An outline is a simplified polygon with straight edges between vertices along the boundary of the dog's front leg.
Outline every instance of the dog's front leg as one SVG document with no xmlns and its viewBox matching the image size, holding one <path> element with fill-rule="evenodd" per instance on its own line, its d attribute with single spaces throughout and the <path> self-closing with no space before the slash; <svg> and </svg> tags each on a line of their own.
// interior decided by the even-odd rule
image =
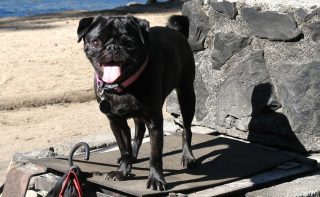
<svg viewBox="0 0 320 197">
<path fill-rule="evenodd" d="M 150 173 L 148 178 L 147 187 L 148 189 L 151 188 L 155 190 L 162 190 L 160 191 L 166 190 L 166 183 L 164 179 L 163 172 L 162 160 L 163 142 L 163 119 L 162 114 L 157 120 L 153 121 L 152 121 L 148 124 L 147 125 L 149 131 L 150 139 L 151 150 L 150 163 Z"/>
<path fill-rule="evenodd" d="M 134 139 L 132 143 L 132 163 L 134 163 L 136 162 L 139 150 L 142 143 L 146 128 L 145 129 L 145 124 L 138 119 L 136 118 L 134 118 L 135 126 L 135 134 Z M 117 163 L 120 163 L 121 161 L 121 157 L 117 159 Z"/>
<path fill-rule="evenodd" d="M 131 136 L 131 132 L 126 120 L 121 119 L 114 117 L 110 117 L 108 116 L 110 123 L 111 128 L 116 139 L 121 155 L 121 160 L 119 168 L 115 171 L 111 171 L 105 178 L 107 179 L 118 180 L 120 181 L 127 177 L 131 171 L 132 167 L 132 157 Z"/>
</svg>

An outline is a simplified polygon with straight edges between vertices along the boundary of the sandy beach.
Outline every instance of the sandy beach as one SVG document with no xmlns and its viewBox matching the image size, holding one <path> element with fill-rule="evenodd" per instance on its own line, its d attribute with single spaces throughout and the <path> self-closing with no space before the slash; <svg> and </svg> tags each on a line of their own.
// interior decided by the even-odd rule
<svg viewBox="0 0 320 197">
<path fill-rule="evenodd" d="M 102 134 L 110 131 L 107 119 L 99 110 L 93 95 L 93 70 L 82 49 L 83 43 L 77 43 L 77 28 L 80 18 L 101 14 L 105 16 L 125 16 L 128 12 L 137 17 L 147 19 L 151 26 L 164 26 L 169 16 L 176 14 L 181 14 L 182 0 L 169 3 L 157 3 L 153 5 L 138 5 L 122 7 L 118 9 L 93 12 L 83 11 L 72 11 L 27 17 L 11 18 L 0 18 L 0 40 L 2 44 L 0 48 L 0 129 L 1 134 L 0 147 L 0 186 L 4 183 L 8 165 L 15 153 L 23 153 L 43 148 L 56 147 L 59 143 L 92 135 Z M 133 126 L 131 121 L 130 126 Z"/>
</svg>

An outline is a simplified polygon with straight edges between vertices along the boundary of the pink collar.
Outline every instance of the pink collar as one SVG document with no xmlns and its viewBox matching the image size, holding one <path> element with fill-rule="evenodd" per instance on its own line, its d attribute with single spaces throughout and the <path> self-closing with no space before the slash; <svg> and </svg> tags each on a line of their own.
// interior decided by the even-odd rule
<svg viewBox="0 0 320 197">
<path fill-rule="evenodd" d="M 113 88 L 107 88 L 109 89 L 113 89 L 120 93 L 123 89 L 131 84 L 138 78 L 145 68 L 148 62 L 148 55 L 145 61 L 139 70 L 134 74 L 126 80 L 120 84 L 110 84 L 106 83 L 102 80 L 101 80 L 97 74 L 96 72 L 95 74 L 96 78 L 97 86 L 103 88 L 102 86 L 105 84 Z"/>
</svg>

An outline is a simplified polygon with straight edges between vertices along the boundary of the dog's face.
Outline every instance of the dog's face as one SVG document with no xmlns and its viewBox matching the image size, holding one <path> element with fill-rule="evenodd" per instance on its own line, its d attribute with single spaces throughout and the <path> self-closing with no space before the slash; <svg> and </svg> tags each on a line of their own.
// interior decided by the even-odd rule
<svg viewBox="0 0 320 197">
<path fill-rule="evenodd" d="M 100 79 L 107 83 L 116 83 L 125 78 L 127 73 L 131 73 L 137 70 L 141 66 L 145 59 L 149 38 L 149 25 L 148 21 L 136 18 L 130 15 L 126 17 L 104 17 L 100 16 L 82 19 L 79 23 L 78 32 L 78 42 L 84 39 L 84 50 L 88 59 L 89 59 Z"/>
</svg>

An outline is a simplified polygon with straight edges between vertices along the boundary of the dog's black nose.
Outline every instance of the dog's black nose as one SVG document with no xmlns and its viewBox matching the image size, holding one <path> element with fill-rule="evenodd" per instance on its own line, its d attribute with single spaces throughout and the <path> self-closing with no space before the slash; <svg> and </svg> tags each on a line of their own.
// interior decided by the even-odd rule
<svg viewBox="0 0 320 197">
<path fill-rule="evenodd" d="M 105 48 L 109 51 L 107 52 L 114 53 L 120 48 L 118 45 L 114 44 L 110 44 Z"/>
</svg>

